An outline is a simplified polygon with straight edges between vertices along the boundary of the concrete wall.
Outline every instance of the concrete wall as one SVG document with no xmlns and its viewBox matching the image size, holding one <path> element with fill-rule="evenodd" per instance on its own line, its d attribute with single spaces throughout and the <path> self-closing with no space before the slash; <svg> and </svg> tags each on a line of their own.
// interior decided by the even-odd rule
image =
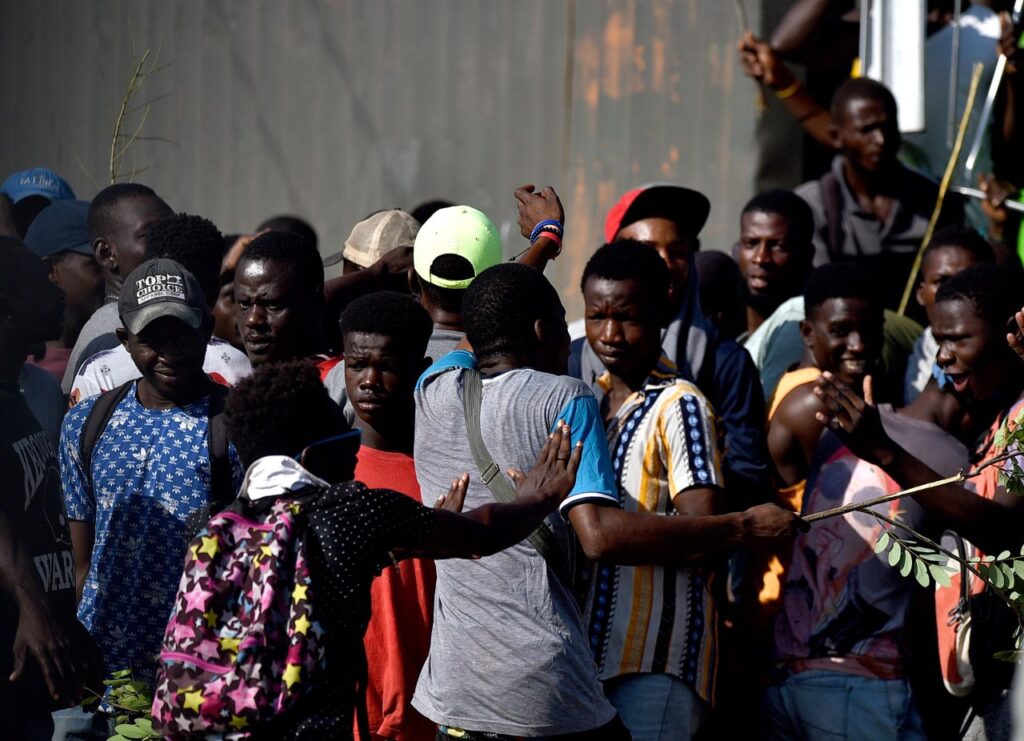
<svg viewBox="0 0 1024 741">
<path fill-rule="evenodd" d="M 741 73 L 734 46 L 738 34 L 734 3 L 717 0 L 318 0 L 286 2 L 263 0 L 34 0 L 28 4 L 2 0 L 0 4 L 0 79 L 5 121 L 0 173 L 42 164 L 58 170 L 84 198 L 110 182 L 109 163 L 113 126 L 131 71 L 133 39 L 136 58 L 149 49 L 159 66 L 131 104 L 151 103 L 141 136 L 129 149 L 121 174 L 149 184 L 179 210 L 207 215 L 226 232 L 248 230 L 270 214 L 293 211 L 310 219 L 321 234 L 323 253 L 337 250 L 354 222 L 379 207 L 411 207 L 434 196 L 467 203 L 486 211 L 501 228 L 508 255 L 524 247 L 516 229 L 513 189 L 524 182 L 555 185 L 568 211 L 566 253 L 548 272 L 574 316 L 579 312 L 577 280 L 587 256 L 600 242 L 604 212 L 622 191 L 641 182 L 668 181 L 699 188 L 714 202 L 704 239 L 707 248 L 726 248 L 733 242 L 738 209 L 751 194 L 755 165 L 753 86 Z M 747 0 L 752 21 L 757 25 L 760 3 Z M 128 116 L 131 131 L 143 111 Z"/>
</svg>

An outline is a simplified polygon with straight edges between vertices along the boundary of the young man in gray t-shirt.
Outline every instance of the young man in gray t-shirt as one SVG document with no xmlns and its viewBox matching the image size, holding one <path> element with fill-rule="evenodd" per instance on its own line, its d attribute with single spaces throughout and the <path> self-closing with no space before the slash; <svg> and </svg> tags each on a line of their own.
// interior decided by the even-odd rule
<svg viewBox="0 0 1024 741">
<path fill-rule="evenodd" d="M 464 302 L 465 329 L 476 355 L 460 350 L 443 357 L 422 375 L 416 391 L 416 427 L 414 457 L 421 491 L 430 491 L 467 471 L 473 473 L 464 505 L 472 508 L 495 500 L 478 475 L 467 436 L 462 397 L 464 369 L 477 368 L 483 377 L 480 430 L 489 453 L 501 469 L 526 469 L 560 419 L 571 426 L 573 443 L 584 447 L 575 487 L 548 523 L 564 547 L 570 519 L 588 558 L 641 563 L 672 562 L 701 553 L 711 542 L 720 547 L 764 537 L 776 538 L 792 529 L 793 515 L 764 504 L 770 511 L 701 517 L 659 517 L 621 511 L 598 405 L 588 386 L 566 376 L 569 342 L 564 310 L 556 292 L 539 271 L 523 265 L 501 264 L 481 273 L 467 290 Z M 440 726 L 442 734 L 474 741 L 485 734 L 529 738 L 582 734 L 588 739 L 625 739 L 628 735 L 603 693 L 580 614 L 573 597 L 530 543 L 524 541 L 501 553 L 471 562 L 438 561 L 434 619 L 429 656 L 418 683 L 412 706 Z"/>
</svg>

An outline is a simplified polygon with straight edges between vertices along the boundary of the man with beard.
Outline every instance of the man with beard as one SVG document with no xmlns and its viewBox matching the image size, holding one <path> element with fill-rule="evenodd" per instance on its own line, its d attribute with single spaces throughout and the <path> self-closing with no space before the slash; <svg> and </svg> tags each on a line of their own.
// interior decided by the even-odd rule
<svg viewBox="0 0 1024 741">
<path fill-rule="evenodd" d="M 291 233 L 270 231 L 257 236 L 246 248 L 236 268 L 234 294 L 237 307 L 237 322 L 246 353 L 254 367 L 266 362 L 277 362 L 307 358 L 314 362 L 323 380 L 331 369 L 341 361 L 340 357 L 328 352 L 322 329 L 324 312 L 324 269 L 317 248 L 306 239 Z"/>
</svg>

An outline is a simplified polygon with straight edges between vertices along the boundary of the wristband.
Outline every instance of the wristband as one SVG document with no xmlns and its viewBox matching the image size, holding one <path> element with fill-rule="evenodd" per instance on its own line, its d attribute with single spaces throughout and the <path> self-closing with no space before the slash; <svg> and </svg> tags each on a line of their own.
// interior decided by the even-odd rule
<svg viewBox="0 0 1024 741">
<path fill-rule="evenodd" d="M 801 81 L 798 79 L 784 89 L 775 92 L 775 97 L 781 100 L 787 99 L 791 97 L 800 89 L 802 85 Z"/>
<path fill-rule="evenodd" d="M 560 236 L 563 230 L 563 226 L 562 223 L 556 220 L 543 220 L 536 225 L 531 232 L 530 239 L 531 244 L 535 242 L 542 230 L 547 231 L 554 231 Z"/>
<path fill-rule="evenodd" d="M 562 248 L 562 241 L 560 236 L 553 231 L 545 229 L 538 236 L 538 240 L 544 238 L 554 242 L 557 248 L 554 257 L 560 255 Z"/>
</svg>

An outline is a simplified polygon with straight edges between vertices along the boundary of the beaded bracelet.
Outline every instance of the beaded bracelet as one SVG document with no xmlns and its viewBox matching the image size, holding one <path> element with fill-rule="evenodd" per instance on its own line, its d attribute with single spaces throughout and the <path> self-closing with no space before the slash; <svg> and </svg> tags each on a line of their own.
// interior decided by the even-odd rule
<svg viewBox="0 0 1024 741">
<path fill-rule="evenodd" d="M 563 224 L 556 220 L 543 220 L 536 225 L 532 231 L 530 237 L 531 244 L 533 244 L 537 239 L 541 231 L 552 231 L 556 233 L 560 236 L 563 231 Z"/>
</svg>

